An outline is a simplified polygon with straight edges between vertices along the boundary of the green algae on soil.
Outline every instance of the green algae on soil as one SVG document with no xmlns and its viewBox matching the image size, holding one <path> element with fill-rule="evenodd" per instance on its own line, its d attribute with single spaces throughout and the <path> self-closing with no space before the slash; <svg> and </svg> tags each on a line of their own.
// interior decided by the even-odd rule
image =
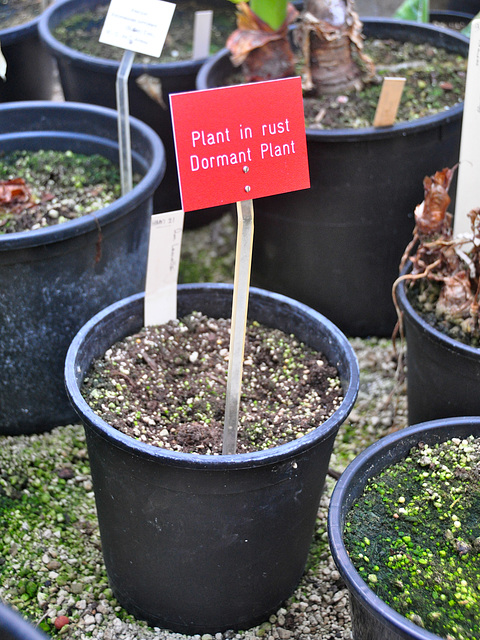
<svg viewBox="0 0 480 640">
<path fill-rule="evenodd" d="M 480 438 L 455 439 L 433 446 L 419 443 L 404 460 L 386 469 L 367 483 L 364 493 L 351 509 L 345 527 L 345 544 L 354 565 L 367 584 L 384 602 L 416 624 L 442 637 L 458 640 L 471 640 L 480 638 Z"/>
</svg>

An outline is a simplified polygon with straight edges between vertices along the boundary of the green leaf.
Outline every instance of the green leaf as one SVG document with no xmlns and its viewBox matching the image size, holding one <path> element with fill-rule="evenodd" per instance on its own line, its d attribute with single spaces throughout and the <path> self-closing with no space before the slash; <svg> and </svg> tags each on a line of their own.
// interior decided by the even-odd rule
<svg viewBox="0 0 480 640">
<path fill-rule="evenodd" d="M 393 17 L 400 19 L 427 23 L 429 20 L 429 0 L 404 0 L 404 1 L 395 12 Z"/>
<path fill-rule="evenodd" d="M 480 19 L 480 12 L 475 15 L 475 16 L 472 20 L 465 28 L 461 30 L 461 34 L 466 35 L 464 36 L 470 37 L 471 33 L 471 28 L 473 20 L 478 19 Z"/>
</svg>

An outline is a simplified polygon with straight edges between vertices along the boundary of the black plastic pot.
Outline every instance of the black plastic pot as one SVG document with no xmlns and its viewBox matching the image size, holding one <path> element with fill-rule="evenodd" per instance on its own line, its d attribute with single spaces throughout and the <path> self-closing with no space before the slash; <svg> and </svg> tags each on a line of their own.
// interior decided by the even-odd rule
<svg viewBox="0 0 480 640">
<path fill-rule="evenodd" d="M 367 585 L 358 573 L 350 559 L 344 544 L 343 536 L 345 520 L 350 509 L 362 493 L 368 480 L 388 467 L 406 457 L 410 449 L 421 441 L 430 445 L 442 442 L 454 437 L 463 438 L 471 435 L 480 436 L 480 418 L 459 417 L 422 423 L 388 435 L 366 449 L 348 466 L 336 485 L 331 498 L 329 511 L 328 530 L 330 545 L 334 561 L 346 584 L 350 594 L 353 640 L 440 640 L 438 636 L 416 625 L 384 603 Z"/>
<path fill-rule="evenodd" d="M 25 619 L 6 605 L 0 602 L 0 636 L 1 640 L 47 640 L 47 636 Z"/>
<path fill-rule="evenodd" d="M 195 78 L 204 60 L 187 60 L 177 62 L 148 64 L 133 63 L 128 82 L 130 113 L 149 125 L 160 137 L 165 147 L 167 163 L 165 178 L 155 194 L 154 203 L 156 212 L 175 210 L 181 208 L 180 196 L 169 101 L 169 94 L 195 90 Z M 116 108 L 116 99 L 115 86 L 119 62 L 86 55 L 63 44 L 54 37 L 52 33 L 60 23 L 78 13 L 108 4 L 108 0 L 58 0 L 43 13 L 39 28 L 40 37 L 47 49 L 57 61 L 61 83 L 65 99 Z M 160 80 L 164 106 L 161 106 L 146 94 L 137 84 L 136 79 L 145 73 Z M 187 214 L 184 226 L 192 227 L 204 224 L 219 216 L 225 208 Z"/>
<path fill-rule="evenodd" d="M 397 289 L 397 297 L 402 313 L 407 345 L 407 382 L 408 420 L 410 424 L 433 419 L 460 416 L 473 416 L 480 415 L 480 399 L 476 391 L 480 383 L 480 349 L 466 345 L 453 339 L 434 328 L 417 313 L 408 300 L 404 283 L 400 283 Z"/>
<path fill-rule="evenodd" d="M 41 44 L 38 32 L 38 27 L 40 16 L 22 25 L 0 30 L 0 41 L 3 54 L 7 62 L 6 82 L 0 79 L 0 102 L 5 102 L 27 100 L 49 100 L 52 96 L 54 69 L 54 60 Z"/>
<path fill-rule="evenodd" d="M 442 11 L 449 12 L 461 12 L 473 17 L 480 11 L 480 0 L 431 0 L 430 5 L 430 10 L 436 12 Z"/>
<path fill-rule="evenodd" d="M 77 330 L 95 313 L 114 301 L 144 289 L 150 220 L 153 194 L 163 175 L 165 163 L 163 147 L 157 135 L 145 123 L 131 119 L 133 168 L 144 177 L 131 192 L 99 211 L 65 223 L 32 231 L 0 235 L 0 433 L 13 434 L 40 431 L 72 421 L 76 416 L 65 394 L 63 382 L 63 364 L 68 347 Z M 83 104 L 31 101 L 0 106 L 0 147 L 3 153 L 20 149 L 60 149 L 89 154 L 97 153 L 118 162 L 117 127 L 116 111 Z"/>
<path fill-rule="evenodd" d="M 289 295 L 322 312 L 346 333 L 359 336 L 391 334 L 397 319 L 391 298 L 391 286 L 398 273 L 398 264 L 412 233 L 414 208 L 423 198 L 422 180 L 440 167 L 452 166 L 458 161 L 463 103 L 445 112 L 381 129 L 307 130 L 307 145 L 311 182 L 310 189 L 255 200 L 256 221 L 252 275 L 253 284 Z M 364 35 L 417 42 L 428 42 L 468 56 L 468 39 L 446 29 L 404 21 L 365 18 Z M 197 76 L 197 89 L 224 85 L 233 70 L 228 53 L 224 50 L 207 61 Z"/>
<path fill-rule="evenodd" d="M 358 363 L 351 347 L 343 334 L 320 314 L 288 298 L 253 288 L 250 293 L 249 314 L 252 319 L 297 335 L 299 339 L 322 351 L 339 370 L 345 397 L 340 407 L 324 424 L 300 439 L 266 451 L 244 454 L 217 456 L 178 453 L 148 445 L 122 434 L 98 417 L 88 406 L 78 390 L 93 359 L 102 354 L 115 342 L 143 327 L 143 295 L 132 296 L 103 311 L 84 326 L 73 341 L 66 358 L 65 374 L 67 391 L 85 426 L 106 569 L 116 598 L 131 613 L 154 625 L 189 634 L 248 628 L 265 620 L 292 592 L 302 576 L 334 440 L 339 427 L 353 406 L 358 390 Z M 231 317 L 232 289 L 231 285 L 210 284 L 178 286 L 178 316 L 197 310 L 214 317 Z"/>
<path fill-rule="evenodd" d="M 453 24 L 460 24 L 462 28 L 468 25 L 468 23 L 474 18 L 471 14 L 458 11 L 430 11 L 429 18 L 430 22 L 438 23 L 442 26 L 449 27 Z"/>
</svg>

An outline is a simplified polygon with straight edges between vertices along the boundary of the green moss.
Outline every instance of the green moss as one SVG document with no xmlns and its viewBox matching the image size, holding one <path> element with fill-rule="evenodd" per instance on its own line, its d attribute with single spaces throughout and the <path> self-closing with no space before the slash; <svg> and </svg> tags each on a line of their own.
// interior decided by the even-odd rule
<svg viewBox="0 0 480 640">
<path fill-rule="evenodd" d="M 449 635 L 459 640 L 469 640 L 480 637 L 480 624 L 478 614 L 480 607 L 480 473 L 480 439 L 469 438 L 465 440 L 455 439 L 433 447 L 424 444 L 412 450 L 406 459 L 390 467 L 367 483 L 364 493 L 350 512 L 345 527 L 345 543 L 355 566 L 365 581 L 386 603 L 416 623 L 443 637 Z"/>
</svg>

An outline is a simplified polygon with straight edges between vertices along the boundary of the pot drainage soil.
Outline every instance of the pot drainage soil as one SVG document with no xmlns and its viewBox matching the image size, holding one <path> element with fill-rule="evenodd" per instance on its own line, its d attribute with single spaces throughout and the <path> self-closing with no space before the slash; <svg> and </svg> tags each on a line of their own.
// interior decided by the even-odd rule
<svg viewBox="0 0 480 640">
<path fill-rule="evenodd" d="M 480 439 L 471 437 L 464 440 L 453 438 L 449 441 L 432 447 L 420 442 L 403 461 L 389 467 L 367 483 L 364 493 L 349 513 L 345 527 L 345 544 L 353 562 L 362 577 L 372 590 L 391 607 L 417 624 L 442 637 L 466 640 L 480 637 L 480 624 L 478 614 L 480 607 Z"/>
<path fill-rule="evenodd" d="M 36 151 L 20 151 L 14 152 L 0 159 L 0 233 L 9 233 L 36 229 L 64 222 L 99 210 L 115 201 L 121 195 L 119 170 L 117 166 L 102 156 L 96 154 L 88 156 L 67 151 L 63 152 L 46 150 Z"/>
<path fill-rule="evenodd" d="M 141 441 L 175 451 L 221 454 L 230 333 L 230 320 L 216 320 L 195 312 L 179 321 L 172 321 L 160 326 L 148 327 L 116 344 L 94 363 L 84 382 L 82 393 L 94 411 L 115 428 Z M 337 371 L 319 354 L 281 331 L 269 329 L 253 321 L 247 328 L 237 451 L 243 453 L 273 447 L 301 437 L 321 424 L 338 408 L 343 398 Z"/>
<path fill-rule="evenodd" d="M 30 21 L 39 15 L 43 11 L 42 0 L 3 0 L 0 4 L 0 29 L 4 29 L 20 25 Z"/>
<path fill-rule="evenodd" d="M 224 46 L 229 33 L 235 28 L 235 8 L 227 2 L 209 3 L 202 2 L 201 5 L 193 0 L 186 2 L 179 2 L 176 7 L 164 47 L 160 58 L 151 58 L 137 53 L 134 63 L 154 64 L 192 59 L 193 24 L 195 10 L 214 10 L 211 39 L 211 53 L 215 52 Z M 90 56 L 107 59 L 120 60 L 123 54 L 122 50 L 99 42 L 98 39 L 102 30 L 108 6 L 106 4 L 91 11 L 79 12 L 61 22 L 53 31 L 54 37 L 67 46 Z"/>
</svg>

